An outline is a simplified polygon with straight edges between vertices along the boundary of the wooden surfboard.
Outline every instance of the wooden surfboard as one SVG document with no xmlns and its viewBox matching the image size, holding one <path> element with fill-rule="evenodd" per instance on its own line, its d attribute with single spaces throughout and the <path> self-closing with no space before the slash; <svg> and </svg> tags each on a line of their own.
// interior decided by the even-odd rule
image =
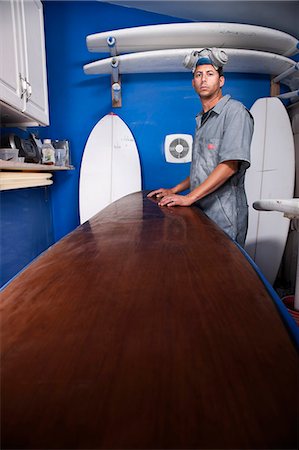
<svg viewBox="0 0 299 450">
<path fill-rule="evenodd" d="M 198 22 L 196 23 L 181 23 L 165 24 L 145 26 L 128 28 L 98 33 L 87 36 L 86 41 L 88 50 L 92 52 L 110 52 L 110 48 L 107 41 L 113 37 L 116 41 L 116 50 L 118 54 L 123 53 L 194 47 L 223 47 L 266 51 L 279 54 L 286 56 L 290 56 L 298 53 L 298 40 L 289 34 L 273 29 L 259 26 L 235 23 Z"/>
<path fill-rule="evenodd" d="M 161 208 L 142 192 L 126 196 L 110 205 L 45 252 L 2 290 L 1 344 L 2 432 L 2 446 L 6 449 L 34 449 L 92 449 L 281 448 L 296 448 L 298 414 L 296 392 L 298 384 L 298 357 L 292 319 L 283 314 L 283 306 L 270 286 L 266 286 L 244 254 L 234 242 L 197 208 Z"/>
</svg>

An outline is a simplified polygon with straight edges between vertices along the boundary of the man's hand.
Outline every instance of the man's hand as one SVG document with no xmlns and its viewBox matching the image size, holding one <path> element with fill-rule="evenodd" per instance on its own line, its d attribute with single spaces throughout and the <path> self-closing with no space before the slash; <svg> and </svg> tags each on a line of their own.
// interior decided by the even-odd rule
<svg viewBox="0 0 299 450">
<path fill-rule="evenodd" d="M 160 198 L 173 194 L 173 193 L 172 189 L 167 189 L 161 188 L 150 192 L 147 196 L 148 197 L 152 197 L 156 196 L 156 198 Z"/>
<path fill-rule="evenodd" d="M 181 195 L 171 194 L 162 198 L 160 202 L 157 204 L 160 206 L 170 206 L 168 207 L 175 206 L 188 206 L 192 205 L 193 202 L 191 198 L 187 195 Z"/>
</svg>

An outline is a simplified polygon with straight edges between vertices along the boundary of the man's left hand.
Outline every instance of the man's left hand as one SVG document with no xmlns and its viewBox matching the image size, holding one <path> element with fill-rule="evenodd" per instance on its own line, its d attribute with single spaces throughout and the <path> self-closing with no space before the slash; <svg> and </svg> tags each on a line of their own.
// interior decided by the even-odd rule
<svg viewBox="0 0 299 450">
<path fill-rule="evenodd" d="M 171 194 L 173 195 L 168 195 L 164 197 L 159 201 L 158 205 L 161 206 L 169 206 L 167 207 L 176 206 L 189 206 L 193 203 L 191 199 L 186 195 L 187 196 L 183 195 Z"/>
</svg>

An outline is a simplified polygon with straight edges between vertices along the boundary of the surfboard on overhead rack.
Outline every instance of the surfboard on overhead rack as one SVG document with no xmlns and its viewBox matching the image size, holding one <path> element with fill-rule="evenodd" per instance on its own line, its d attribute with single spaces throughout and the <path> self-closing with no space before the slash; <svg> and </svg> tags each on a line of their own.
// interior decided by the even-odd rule
<svg viewBox="0 0 299 450">
<path fill-rule="evenodd" d="M 289 117 L 285 108 L 278 98 L 259 98 L 254 104 L 251 109 L 255 124 L 251 150 L 251 167 L 246 171 L 245 185 L 249 207 L 249 219 L 248 232 L 245 245 L 245 249 L 260 268 L 270 283 L 275 281 L 286 243 L 289 227 L 289 220 L 278 212 L 271 212 L 257 211 L 252 207 L 253 203 L 262 199 L 275 199 L 280 198 L 287 199 L 293 199 L 295 175 L 295 156 L 293 135 Z"/>
<path fill-rule="evenodd" d="M 224 47 L 244 49 L 250 49 L 273 52 L 286 56 L 291 56 L 298 53 L 298 40 L 294 37 L 284 32 L 264 27 L 246 24 L 228 23 L 206 22 L 200 22 L 196 23 L 181 23 L 165 24 L 128 28 L 98 33 L 87 36 L 86 41 L 88 50 L 92 52 L 111 52 L 106 39 L 112 38 L 116 38 L 116 49 L 118 54 L 124 53 L 168 49 L 172 49 L 194 47 Z"/>
<path fill-rule="evenodd" d="M 133 135 L 127 126 L 119 116 L 111 113 L 105 116 L 96 124 L 88 138 L 83 155 L 80 172 L 79 199 L 80 219 L 80 223 L 84 223 L 101 210 L 112 202 L 128 194 L 141 190 L 141 171 L 139 157 L 137 147 Z"/>
<path fill-rule="evenodd" d="M 201 50 L 201 48 L 196 49 L 192 48 L 159 50 L 127 54 L 114 57 L 105 58 L 88 64 L 84 65 L 84 72 L 89 75 L 102 74 L 112 74 L 113 70 L 112 63 L 118 60 L 119 70 L 122 74 L 131 73 L 148 73 L 171 72 L 190 72 L 190 70 L 185 68 L 183 64 L 185 56 L 195 50 Z M 267 52 L 251 50 L 234 49 L 224 48 L 228 56 L 228 62 L 225 66 L 225 72 L 253 73 L 266 74 L 275 76 L 295 66 L 296 62 L 287 57 Z M 294 87 L 294 81 L 299 85 L 299 72 L 297 69 L 291 78 Z"/>
</svg>

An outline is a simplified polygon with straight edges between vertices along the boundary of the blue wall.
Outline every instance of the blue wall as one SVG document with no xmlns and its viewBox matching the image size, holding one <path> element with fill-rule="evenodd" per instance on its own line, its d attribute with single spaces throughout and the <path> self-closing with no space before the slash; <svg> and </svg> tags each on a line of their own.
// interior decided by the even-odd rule
<svg viewBox="0 0 299 450">
<path fill-rule="evenodd" d="M 161 23 L 185 22 L 182 20 L 129 8 L 97 2 L 77 1 L 43 1 L 44 7 L 50 117 L 50 127 L 35 129 L 41 138 L 70 139 L 72 162 L 76 169 L 73 171 L 54 174 L 54 185 L 49 188 L 27 190 L 27 203 L 33 212 L 23 220 L 27 222 L 25 236 L 18 225 L 22 208 L 26 208 L 26 201 L 17 206 L 20 201 L 20 192 L 5 193 L 7 212 L 7 219 L 11 225 L 16 249 L 25 237 L 28 244 L 34 251 L 22 247 L 22 256 L 10 258 L 6 278 L 12 276 L 40 252 L 75 228 L 79 224 L 78 203 L 78 187 L 80 163 L 87 138 L 93 127 L 102 117 L 111 111 L 110 76 L 86 76 L 83 71 L 83 65 L 106 55 L 88 52 L 85 41 L 88 34 L 112 29 Z M 200 103 L 191 86 L 191 73 L 168 74 L 135 74 L 122 76 L 122 107 L 113 110 L 127 123 L 136 140 L 140 156 L 142 168 L 143 188 L 150 189 L 162 186 L 171 186 L 187 176 L 189 172 L 189 164 L 166 164 L 163 149 L 165 135 L 175 133 L 193 134 L 195 125 L 195 116 L 200 109 Z M 224 94 L 229 93 L 250 108 L 257 98 L 269 95 L 270 85 L 268 76 L 255 76 L 243 74 L 227 74 Z M 51 190 L 52 213 L 44 195 Z M 41 240 L 29 232 L 30 227 L 41 232 Z M 49 231 L 53 220 L 53 238 Z M 3 234 L 5 239 L 8 234 L 7 229 Z M 40 217 L 38 226 L 35 222 Z M 44 227 L 48 232 L 41 231 Z"/>
<path fill-rule="evenodd" d="M 1 230 L 0 237 L 1 259 L 0 286 L 4 284 L 27 265 L 31 261 L 53 243 L 53 230 L 51 212 L 50 188 L 31 188 L 9 191 L 3 191 L 0 196 L 1 208 Z"/>
</svg>

